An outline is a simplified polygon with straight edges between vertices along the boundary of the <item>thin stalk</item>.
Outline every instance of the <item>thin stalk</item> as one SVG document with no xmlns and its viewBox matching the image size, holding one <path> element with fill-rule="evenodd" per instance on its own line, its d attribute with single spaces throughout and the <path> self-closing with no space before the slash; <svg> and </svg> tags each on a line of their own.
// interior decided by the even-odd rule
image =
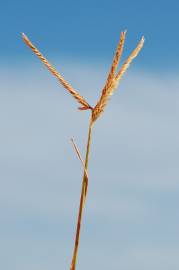
<svg viewBox="0 0 179 270">
<path fill-rule="evenodd" d="M 88 180 L 88 174 L 85 168 L 85 164 L 83 160 L 79 150 L 73 139 L 71 137 L 71 141 L 76 153 L 77 153 L 77 155 L 81 162 L 87 178 Z"/>
<path fill-rule="evenodd" d="M 88 183 L 88 178 L 86 174 L 88 167 L 89 154 L 90 150 L 91 140 L 91 135 L 93 122 L 92 119 L 92 115 L 91 115 L 88 132 L 88 137 L 86 150 L 85 165 L 83 177 L 82 186 L 81 192 L 79 209 L 78 216 L 76 231 L 76 234 L 74 248 L 72 260 L 70 270 L 75 270 L 79 244 L 80 233 L 82 216 L 85 202 L 87 193 Z"/>
</svg>

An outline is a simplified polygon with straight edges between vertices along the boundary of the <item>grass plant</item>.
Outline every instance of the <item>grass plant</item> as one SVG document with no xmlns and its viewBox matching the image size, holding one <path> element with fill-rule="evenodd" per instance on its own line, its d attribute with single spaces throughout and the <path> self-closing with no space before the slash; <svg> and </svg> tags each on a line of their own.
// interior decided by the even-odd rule
<svg viewBox="0 0 179 270">
<path fill-rule="evenodd" d="M 41 53 L 31 42 L 25 34 L 21 34 L 24 41 L 32 50 L 38 57 L 42 62 L 48 69 L 58 80 L 64 87 L 77 101 L 81 106 L 77 109 L 84 110 L 90 110 L 91 113 L 89 123 L 88 136 L 87 141 L 85 161 L 84 162 L 78 149 L 72 138 L 72 143 L 77 154 L 82 163 L 84 172 L 83 177 L 81 191 L 79 208 L 76 229 L 75 240 L 73 254 L 71 262 L 70 270 L 75 270 L 76 266 L 78 251 L 80 237 L 80 233 L 82 217 L 86 199 L 88 187 L 88 165 L 90 149 L 92 132 L 93 127 L 95 122 L 101 115 L 111 95 L 112 95 L 123 75 L 133 60 L 138 54 L 142 48 L 144 43 L 144 37 L 142 37 L 136 48 L 132 52 L 126 60 L 118 71 L 117 71 L 123 50 L 126 35 L 126 31 L 122 31 L 120 37 L 119 41 L 113 61 L 105 84 L 102 90 L 101 96 L 94 107 L 91 106 L 84 98 L 84 97 L 77 92 L 48 61 Z"/>
</svg>

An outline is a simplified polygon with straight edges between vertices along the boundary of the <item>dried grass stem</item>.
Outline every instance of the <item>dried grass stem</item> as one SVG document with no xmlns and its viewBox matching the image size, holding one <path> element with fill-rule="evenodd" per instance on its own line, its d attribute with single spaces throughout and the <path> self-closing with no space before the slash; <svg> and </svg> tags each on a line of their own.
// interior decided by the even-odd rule
<svg viewBox="0 0 179 270">
<path fill-rule="evenodd" d="M 86 172 L 88 169 L 88 165 L 90 149 L 91 141 L 92 128 L 93 124 L 92 119 L 92 115 L 91 115 L 88 132 L 88 137 L 86 150 L 85 165 L 83 178 L 81 192 L 80 199 L 80 203 L 79 207 L 77 224 L 76 231 L 74 248 L 72 260 L 70 270 L 75 270 L 79 244 L 80 235 L 81 225 L 82 216 L 85 203 L 87 194 L 88 184 L 88 178 Z"/>
<path fill-rule="evenodd" d="M 144 43 L 144 36 L 142 38 L 137 46 L 130 55 L 124 63 L 118 72 L 117 71 L 118 66 L 120 61 L 123 50 L 126 35 L 126 31 L 122 31 L 120 37 L 120 38 L 113 61 L 111 67 L 110 71 L 108 76 L 104 87 L 103 87 L 101 95 L 94 108 L 90 106 L 88 102 L 65 80 L 30 41 L 25 34 L 22 34 L 23 39 L 26 43 L 38 57 L 42 62 L 48 69 L 77 101 L 83 106 L 78 109 L 83 110 L 91 109 L 91 116 L 89 124 L 87 144 L 86 149 L 86 153 L 85 162 L 83 163 L 80 153 L 72 139 L 72 142 L 74 147 L 77 154 L 83 165 L 84 170 L 81 191 L 76 230 L 74 247 L 70 270 L 75 270 L 76 266 L 77 257 L 79 244 L 81 225 L 82 216 L 86 199 L 88 187 L 88 163 L 90 150 L 91 140 L 92 127 L 94 123 L 99 117 L 102 113 L 110 97 L 113 93 L 117 86 L 120 80 L 132 61 L 138 54 L 142 48 Z"/>
</svg>

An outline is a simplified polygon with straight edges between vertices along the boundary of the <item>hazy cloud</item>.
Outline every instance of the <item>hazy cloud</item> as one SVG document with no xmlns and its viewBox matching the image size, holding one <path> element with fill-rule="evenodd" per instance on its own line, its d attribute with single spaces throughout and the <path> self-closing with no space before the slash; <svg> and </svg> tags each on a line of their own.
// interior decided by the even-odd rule
<svg viewBox="0 0 179 270">
<path fill-rule="evenodd" d="M 179 129 L 178 125 L 179 107 L 179 80 L 175 75 L 151 74 L 139 70 L 134 72 L 130 71 L 124 77 L 119 88 L 111 99 L 104 113 L 94 127 L 89 173 L 90 177 L 89 190 L 81 239 L 79 269 L 87 269 L 97 268 L 117 270 L 120 268 L 124 270 L 152 270 L 178 269 L 179 265 L 178 259 L 179 241 L 178 231 L 179 219 L 178 213 L 179 175 L 178 163 L 179 151 Z M 0 159 L 0 209 L 1 213 L 0 250 L 0 265 L 3 270 L 17 269 L 36 270 L 58 268 L 62 269 L 68 268 L 71 258 L 79 197 L 81 185 L 82 168 L 70 143 L 70 138 L 73 136 L 84 156 L 89 113 L 76 110 L 77 104 L 39 64 L 38 68 L 27 66 L 18 67 L 8 70 L 2 70 L 0 81 L 0 119 L 1 127 L 0 140 L 1 144 Z M 92 105 L 99 96 L 108 70 L 99 65 L 95 67 L 81 63 L 62 63 L 64 75 L 81 94 L 90 100 Z"/>
</svg>

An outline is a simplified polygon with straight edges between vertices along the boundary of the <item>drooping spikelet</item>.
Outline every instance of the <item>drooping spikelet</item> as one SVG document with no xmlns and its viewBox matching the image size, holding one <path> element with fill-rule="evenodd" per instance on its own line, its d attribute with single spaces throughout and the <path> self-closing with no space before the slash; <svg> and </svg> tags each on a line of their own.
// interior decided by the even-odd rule
<svg viewBox="0 0 179 270">
<path fill-rule="evenodd" d="M 110 97 L 113 93 L 116 88 L 117 88 L 119 80 L 120 80 L 122 76 L 129 66 L 133 59 L 137 56 L 141 49 L 144 43 L 144 37 L 142 37 L 142 38 L 137 46 L 128 58 L 124 63 L 119 71 L 116 76 L 111 76 L 111 71 L 108 77 L 109 78 L 110 76 L 110 80 L 108 79 L 106 84 L 102 91 L 101 97 L 92 111 L 92 118 L 93 122 L 97 120 L 97 118 L 101 115 L 104 110 L 104 108 L 106 105 Z M 125 36 L 125 32 L 121 32 L 123 33 L 122 38 L 123 36 L 123 39 L 119 39 L 122 44 L 123 47 Z M 117 62 L 114 57 L 113 65 L 115 62 L 115 71 L 117 67 L 117 65 L 116 67 Z M 118 47 L 119 48 L 120 46 L 120 42 Z M 121 52 L 122 54 L 122 50 L 121 48 Z M 116 54 L 117 56 L 117 51 Z"/>
<path fill-rule="evenodd" d="M 67 90 L 70 94 L 72 94 L 75 99 L 83 106 L 78 109 L 83 110 L 92 109 L 92 108 L 80 94 L 62 77 L 56 70 L 47 60 L 40 52 L 31 42 L 28 38 L 24 33 L 22 33 L 22 37 L 25 42 L 32 50 L 38 57 L 48 69 L 58 80 Z"/>
</svg>

